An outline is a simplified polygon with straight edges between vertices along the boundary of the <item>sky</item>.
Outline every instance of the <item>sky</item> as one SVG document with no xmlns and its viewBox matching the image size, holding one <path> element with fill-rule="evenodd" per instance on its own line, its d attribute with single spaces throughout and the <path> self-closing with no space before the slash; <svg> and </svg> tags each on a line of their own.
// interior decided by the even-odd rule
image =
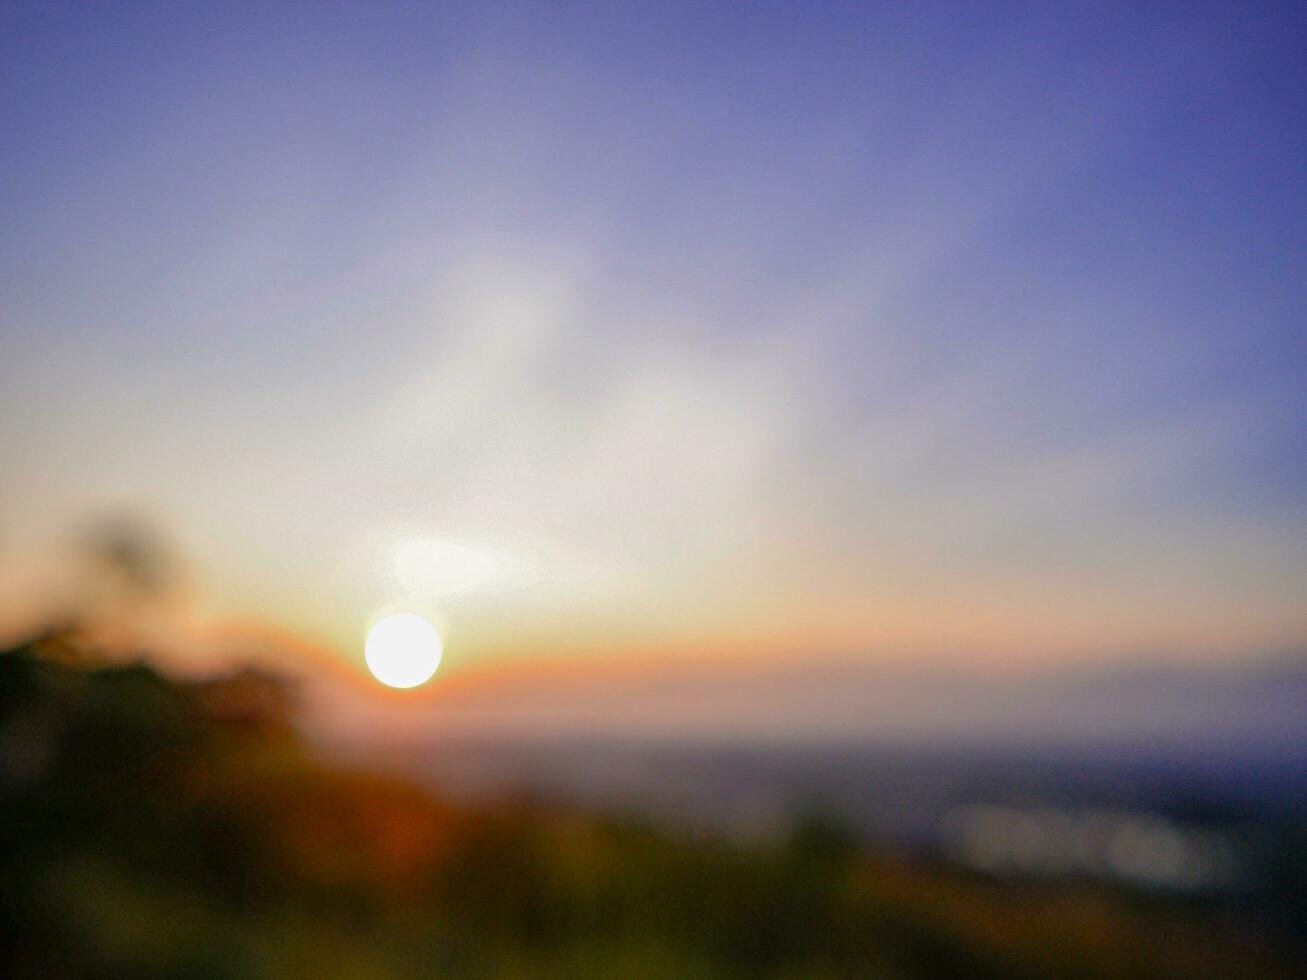
<svg viewBox="0 0 1307 980">
<path fill-rule="evenodd" d="M 386 610 L 416 610 L 441 628 L 449 674 L 535 660 L 687 658 L 912 660 L 930 655 L 972 665 L 1105 663 L 1145 658 L 1227 664 L 1307 649 L 1307 221 L 1306 18 L 1290 4 L 380 4 L 5 4 L 0 28 L 0 601 L 11 612 L 41 604 L 41 568 L 79 522 L 105 510 L 144 514 L 186 557 L 196 617 L 293 633 L 358 667 L 366 626 Z"/>
</svg>

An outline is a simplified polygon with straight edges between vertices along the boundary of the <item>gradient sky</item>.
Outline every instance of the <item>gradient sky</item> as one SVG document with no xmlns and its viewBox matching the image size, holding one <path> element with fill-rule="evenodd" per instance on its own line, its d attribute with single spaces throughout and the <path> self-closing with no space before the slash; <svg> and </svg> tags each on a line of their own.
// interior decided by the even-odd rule
<svg viewBox="0 0 1307 980">
<path fill-rule="evenodd" d="M 205 5 L 8 3 L 0 15 L 0 557 L 10 605 L 24 601 L 27 563 L 74 523 L 107 507 L 148 513 L 190 558 L 208 616 L 265 621 L 324 643 L 356 663 L 366 623 L 381 610 L 408 605 L 443 624 L 452 669 L 530 655 L 713 654 L 900 657 L 929 651 L 978 661 L 1153 656 L 1227 660 L 1307 647 L 1307 58 L 1306 20 L 1293 4 L 738 4 Z"/>
</svg>

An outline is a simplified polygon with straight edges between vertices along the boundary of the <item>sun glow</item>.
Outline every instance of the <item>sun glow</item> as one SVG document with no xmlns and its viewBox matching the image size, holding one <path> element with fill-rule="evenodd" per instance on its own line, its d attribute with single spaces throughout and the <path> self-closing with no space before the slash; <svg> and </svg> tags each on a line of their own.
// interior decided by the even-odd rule
<svg viewBox="0 0 1307 980">
<path fill-rule="evenodd" d="M 423 618 L 411 613 L 399 613 L 385 617 L 371 627 L 365 643 L 365 660 L 371 673 L 382 683 L 395 688 L 412 688 L 430 679 L 438 668 L 442 654 L 441 640 L 435 628 Z"/>
</svg>

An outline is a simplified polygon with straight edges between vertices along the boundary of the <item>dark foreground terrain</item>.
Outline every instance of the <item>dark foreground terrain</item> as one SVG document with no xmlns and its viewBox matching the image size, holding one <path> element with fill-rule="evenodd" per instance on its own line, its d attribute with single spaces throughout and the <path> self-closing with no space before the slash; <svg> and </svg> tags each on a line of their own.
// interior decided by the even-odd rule
<svg viewBox="0 0 1307 980">
<path fill-rule="evenodd" d="M 292 725 L 292 700 L 279 682 L 253 672 L 193 685 L 166 680 L 146 666 L 108 666 L 71 641 L 49 638 L 0 655 L 0 975 L 19 977 L 498 977 L 805 977 L 1269 977 L 1301 975 L 1294 847 L 1283 850 L 1283 878 L 1242 901 L 1150 892 L 1081 877 L 997 878 L 931 860 L 869 848 L 833 824 L 812 818 L 773 838 L 746 842 L 523 801 L 473 805 L 442 802 L 400 780 L 330 767 L 307 753 Z"/>
</svg>

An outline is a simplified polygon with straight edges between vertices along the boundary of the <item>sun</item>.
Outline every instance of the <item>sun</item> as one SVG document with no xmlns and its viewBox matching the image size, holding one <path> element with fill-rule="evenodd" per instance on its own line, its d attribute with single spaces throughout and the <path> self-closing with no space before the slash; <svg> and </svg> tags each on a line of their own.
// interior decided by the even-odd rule
<svg viewBox="0 0 1307 980">
<path fill-rule="evenodd" d="M 397 613 L 381 619 L 369 630 L 365 644 L 365 660 L 371 673 L 382 683 L 395 688 L 412 688 L 430 679 L 438 668 L 442 654 L 442 644 L 436 629 L 422 617 L 411 613 Z"/>
</svg>

